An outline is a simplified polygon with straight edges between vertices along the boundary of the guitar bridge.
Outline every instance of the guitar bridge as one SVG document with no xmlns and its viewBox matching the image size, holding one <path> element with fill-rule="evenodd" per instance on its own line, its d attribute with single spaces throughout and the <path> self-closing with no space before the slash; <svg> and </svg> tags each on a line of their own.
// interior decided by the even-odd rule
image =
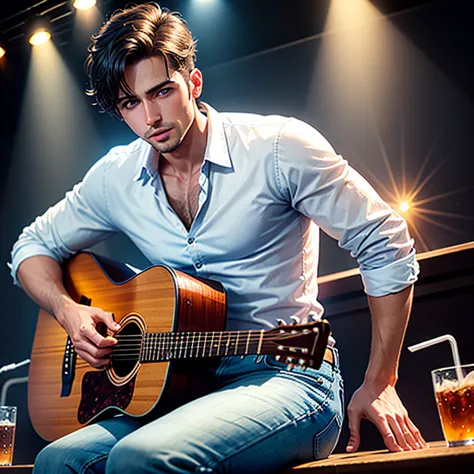
<svg viewBox="0 0 474 474">
<path fill-rule="evenodd" d="M 70 336 L 68 335 L 64 352 L 61 378 L 62 382 L 61 397 L 66 397 L 70 395 L 72 389 L 72 385 L 74 378 L 75 370 L 75 366 L 77 355 Z M 91 304 L 91 299 L 84 296 L 81 296 L 79 303 L 88 306 Z"/>
</svg>

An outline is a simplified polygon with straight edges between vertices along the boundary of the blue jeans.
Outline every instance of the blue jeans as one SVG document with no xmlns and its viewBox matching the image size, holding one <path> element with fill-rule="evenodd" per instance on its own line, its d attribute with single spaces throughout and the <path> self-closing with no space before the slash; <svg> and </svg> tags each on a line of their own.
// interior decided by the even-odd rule
<svg viewBox="0 0 474 474">
<path fill-rule="evenodd" d="M 339 367 L 337 350 L 333 349 L 334 365 L 324 361 L 319 370 L 309 369 L 303 371 L 298 368 L 288 371 L 285 364 L 278 362 L 271 356 L 224 357 L 216 371 L 219 387 L 217 391 L 187 404 L 156 420 L 145 424 L 139 420 L 122 415 L 85 427 L 50 444 L 39 453 L 35 463 L 33 474 L 47 474 L 76 473 L 80 474 L 205 473 L 270 473 L 291 465 L 327 457 L 335 447 L 339 437 L 343 418 L 343 388 Z"/>
</svg>

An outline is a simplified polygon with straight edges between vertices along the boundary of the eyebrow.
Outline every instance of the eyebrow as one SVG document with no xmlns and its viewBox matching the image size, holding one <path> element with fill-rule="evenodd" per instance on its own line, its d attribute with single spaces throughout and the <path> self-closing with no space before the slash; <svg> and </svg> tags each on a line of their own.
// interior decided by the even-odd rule
<svg viewBox="0 0 474 474">
<path fill-rule="evenodd" d="M 169 79 L 166 80 L 152 87 L 145 92 L 146 97 L 155 93 L 161 89 L 166 85 L 175 84 L 176 82 Z M 136 97 L 131 95 L 124 95 L 117 100 L 116 103 L 117 107 L 122 102 L 126 100 L 132 99 L 136 99 Z"/>
</svg>

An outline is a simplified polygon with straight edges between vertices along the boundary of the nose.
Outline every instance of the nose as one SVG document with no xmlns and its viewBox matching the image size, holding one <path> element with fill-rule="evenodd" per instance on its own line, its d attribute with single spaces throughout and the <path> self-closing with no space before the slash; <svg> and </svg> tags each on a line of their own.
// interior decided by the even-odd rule
<svg viewBox="0 0 474 474">
<path fill-rule="evenodd" d="M 147 125 L 151 126 L 161 121 L 161 113 L 157 104 L 151 101 L 143 100 L 143 106 L 144 118 Z"/>
</svg>

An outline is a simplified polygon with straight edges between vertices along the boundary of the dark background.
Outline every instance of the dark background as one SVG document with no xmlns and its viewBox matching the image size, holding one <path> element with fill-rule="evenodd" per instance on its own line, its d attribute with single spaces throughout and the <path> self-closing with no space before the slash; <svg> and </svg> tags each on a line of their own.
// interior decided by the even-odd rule
<svg viewBox="0 0 474 474">
<path fill-rule="evenodd" d="M 407 189 L 424 184 L 416 198 L 426 217 L 408 216 L 419 253 L 474 241 L 472 200 L 473 164 L 473 3 L 467 0 L 407 1 L 360 1 L 376 18 L 329 30 L 325 27 L 330 1 L 318 0 L 273 1 L 269 0 L 217 0 L 203 4 L 171 0 L 160 4 L 182 12 L 198 42 L 198 67 L 204 72 L 204 100 L 219 110 L 289 115 L 308 121 L 323 133 L 337 150 L 373 184 L 382 197 L 393 203 L 394 181 L 401 190 L 404 175 Z M 111 146 L 127 143 L 135 138 L 126 125 L 92 109 L 91 100 L 82 93 L 86 84 L 83 68 L 89 31 L 77 31 L 75 14 L 68 14 L 68 7 L 52 8 L 62 2 L 46 0 L 36 8 L 16 14 L 38 2 L 27 0 L 3 3 L 0 10 L 0 31 L 9 44 L 7 55 L 0 63 L 0 283 L 2 307 L 0 366 L 29 357 L 37 310 L 20 289 L 13 287 L 6 264 L 10 259 L 10 249 L 23 227 L 64 195 Z M 53 37 L 62 67 L 50 67 L 46 75 L 48 82 L 38 86 L 32 65 L 31 48 L 25 44 L 21 24 L 31 12 L 39 13 L 54 8 L 45 15 L 54 21 Z M 346 364 L 346 378 L 361 372 L 366 359 L 368 328 L 343 318 L 337 323 L 339 348 L 350 353 L 356 371 Z M 6 402 L 20 406 L 18 433 L 23 442 L 16 444 L 15 463 L 30 462 L 43 444 L 29 426 L 26 405 L 26 385 L 13 387 Z M 448 307 L 440 305 L 418 315 L 413 325 L 429 329 L 430 338 L 441 334 L 437 321 L 446 319 L 446 311 L 472 319 L 472 299 L 451 297 Z M 353 268 L 357 263 L 331 239 L 322 234 L 320 269 L 321 276 Z M 149 263 L 124 237 L 115 237 L 95 250 L 143 268 Z M 128 3 L 114 0 L 99 3 L 99 10 L 105 14 Z M 0 377 L 0 386 L 11 376 L 25 376 L 26 367 Z M 472 363 L 472 347 L 461 356 Z M 354 16 L 348 7 L 345 22 Z M 365 348 L 357 351 L 359 338 Z"/>
</svg>

